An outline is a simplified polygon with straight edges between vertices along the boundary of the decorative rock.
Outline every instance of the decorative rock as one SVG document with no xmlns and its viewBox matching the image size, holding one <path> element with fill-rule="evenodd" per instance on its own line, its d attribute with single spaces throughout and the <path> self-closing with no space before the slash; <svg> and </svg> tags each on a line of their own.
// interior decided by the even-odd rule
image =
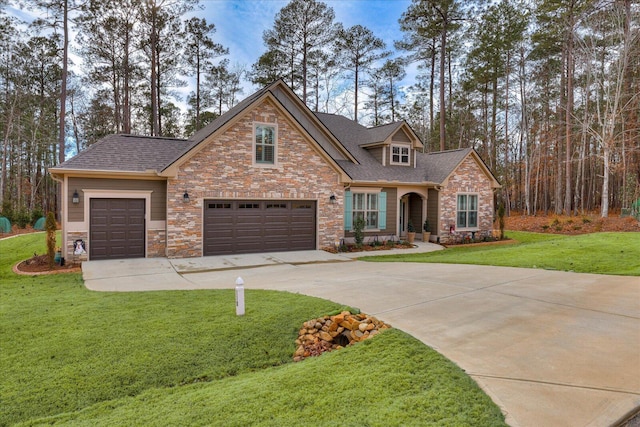
<svg viewBox="0 0 640 427">
<path fill-rule="evenodd" d="M 320 355 L 324 352 L 343 348 L 343 344 L 351 345 L 376 335 L 380 330 L 390 328 L 390 326 L 372 316 L 361 313 L 355 315 L 345 311 L 337 315 L 319 318 L 304 322 L 296 340 L 296 350 L 293 357 L 294 361 L 300 361 L 307 357 Z"/>
</svg>

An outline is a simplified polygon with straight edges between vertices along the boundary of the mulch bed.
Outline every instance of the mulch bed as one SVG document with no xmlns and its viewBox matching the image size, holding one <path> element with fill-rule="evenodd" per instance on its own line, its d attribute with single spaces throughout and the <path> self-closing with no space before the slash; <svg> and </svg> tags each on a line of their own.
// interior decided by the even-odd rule
<svg viewBox="0 0 640 427">
<path fill-rule="evenodd" d="M 407 242 L 402 241 L 400 242 L 392 242 L 394 243 L 386 242 L 384 244 L 372 245 L 368 244 L 364 244 L 359 247 L 354 244 L 349 244 L 340 248 L 340 251 L 333 247 L 325 247 L 321 250 L 332 253 L 360 252 L 375 251 L 387 250 L 394 249 L 407 249 L 412 248 L 415 246 Z"/>
<path fill-rule="evenodd" d="M 510 230 L 525 231 L 543 233 L 573 235 L 601 232 L 640 232 L 640 222 L 632 217 L 621 218 L 618 213 L 605 218 L 600 217 L 599 214 L 593 213 L 577 216 L 555 215 L 546 215 L 526 216 L 520 213 L 512 211 L 510 216 L 505 218 L 505 229 Z"/>
<path fill-rule="evenodd" d="M 31 258 L 15 265 L 13 269 L 15 273 L 20 274 L 32 275 L 66 273 L 81 272 L 81 267 L 77 264 L 68 264 L 62 265 L 54 264 L 53 268 L 49 267 L 48 257 L 46 254 L 42 255 L 35 255 Z"/>
</svg>

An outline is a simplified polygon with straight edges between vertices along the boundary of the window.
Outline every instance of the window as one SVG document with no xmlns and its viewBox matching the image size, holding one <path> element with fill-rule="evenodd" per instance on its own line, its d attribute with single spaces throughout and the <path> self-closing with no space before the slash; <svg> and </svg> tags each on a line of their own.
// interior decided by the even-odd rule
<svg viewBox="0 0 640 427">
<path fill-rule="evenodd" d="M 344 227 L 345 231 L 352 231 L 353 227 L 354 219 L 361 218 L 365 220 L 365 230 L 386 230 L 387 193 L 378 189 L 361 188 L 356 190 L 345 191 L 344 196 Z"/>
<path fill-rule="evenodd" d="M 255 130 L 255 163 L 260 164 L 275 164 L 276 152 L 276 129 L 274 126 L 262 125 L 256 125 Z"/>
<path fill-rule="evenodd" d="M 355 224 L 356 219 L 361 218 L 365 220 L 365 229 L 378 229 L 378 194 L 372 193 L 353 193 L 353 220 Z"/>
<path fill-rule="evenodd" d="M 459 194 L 457 197 L 457 228 L 478 228 L 478 196 L 469 194 Z"/>
<path fill-rule="evenodd" d="M 409 165 L 409 159 L 410 147 L 397 145 L 392 145 L 391 147 L 392 151 L 391 164 Z"/>
</svg>

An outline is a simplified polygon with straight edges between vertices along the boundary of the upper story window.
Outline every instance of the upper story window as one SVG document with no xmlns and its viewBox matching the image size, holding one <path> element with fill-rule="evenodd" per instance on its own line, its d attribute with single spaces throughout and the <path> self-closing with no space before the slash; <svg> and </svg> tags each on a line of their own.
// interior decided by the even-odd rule
<svg viewBox="0 0 640 427">
<path fill-rule="evenodd" d="M 457 194 L 457 215 L 456 228 L 478 228 L 478 194 Z"/>
<path fill-rule="evenodd" d="M 410 147 L 402 145 L 391 145 L 391 164 L 400 165 L 410 165 Z"/>
<path fill-rule="evenodd" d="M 255 164 L 272 165 L 276 164 L 276 127 L 272 125 L 256 124 L 255 129 L 254 160 Z"/>
</svg>

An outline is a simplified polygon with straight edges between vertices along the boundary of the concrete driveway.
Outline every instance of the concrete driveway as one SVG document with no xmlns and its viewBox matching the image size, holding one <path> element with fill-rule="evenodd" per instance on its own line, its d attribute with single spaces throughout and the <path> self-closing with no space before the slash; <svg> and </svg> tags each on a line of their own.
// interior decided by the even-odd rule
<svg viewBox="0 0 640 427">
<path fill-rule="evenodd" d="M 182 260 L 152 259 L 90 262 L 83 265 L 86 287 L 99 291 L 137 291 L 171 289 L 209 289 L 232 288 L 238 275 L 243 278 L 247 289 L 272 289 L 314 296 L 357 307 L 416 337 L 462 367 L 501 408 L 510 426 L 603 426 L 614 425 L 640 408 L 640 278 L 568 273 L 541 270 L 464 265 L 397 263 L 367 263 L 317 251 L 301 253 L 275 254 L 226 258 L 216 257 Z M 251 316 L 251 301 L 249 297 L 246 302 L 247 315 Z"/>
</svg>

